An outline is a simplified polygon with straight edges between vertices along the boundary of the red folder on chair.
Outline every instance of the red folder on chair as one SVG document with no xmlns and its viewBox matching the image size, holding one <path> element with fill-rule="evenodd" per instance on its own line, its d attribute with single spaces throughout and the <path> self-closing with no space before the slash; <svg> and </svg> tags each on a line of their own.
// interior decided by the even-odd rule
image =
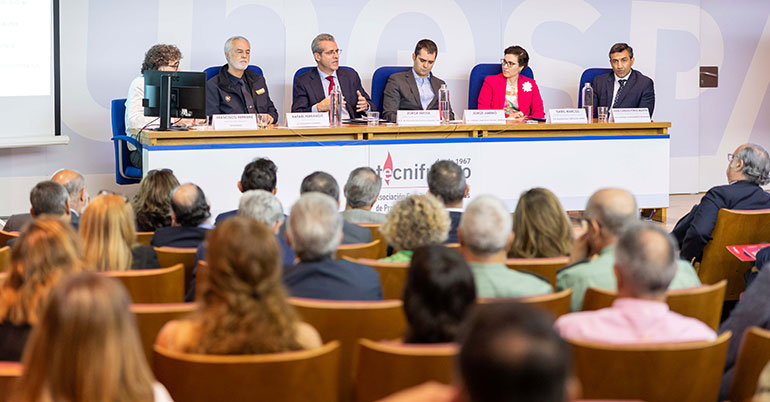
<svg viewBox="0 0 770 402">
<path fill-rule="evenodd" d="M 766 247 L 770 247 L 770 243 L 763 243 L 765 244 L 742 245 L 727 246 L 726 248 L 735 256 L 742 261 L 755 261 L 757 252 L 762 249 Z"/>
</svg>

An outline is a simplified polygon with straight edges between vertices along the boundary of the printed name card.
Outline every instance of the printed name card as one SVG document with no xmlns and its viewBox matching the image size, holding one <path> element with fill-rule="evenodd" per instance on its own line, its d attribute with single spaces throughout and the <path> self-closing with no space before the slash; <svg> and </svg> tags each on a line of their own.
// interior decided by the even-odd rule
<svg viewBox="0 0 770 402">
<path fill-rule="evenodd" d="M 215 114 L 212 117 L 213 130 L 256 130 L 257 128 L 256 114 Z"/>
<path fill-rule="evenodd" d="M 504 110 L 464 110 L 464 120 L 465 124 L 489 124 L 502 125 L 506 124 Z"/>
<path fill-rule="evenodd" d="M 563 109 L 549 109 L 548 118 L 548 122 L 556 124 L 574 124 L 587 123 L 587 117 L 585 109 L 569 108 Z"/>
<path fill-rule="evenodd" d="M 612 120 L 616 123 L 650 123 L 651 119 L 648 108 L 612 108 L 611 113 Z"/>
<path fill-rule="evenodd" d="M 397 110 L 397 124 L 405 126 L 425 126 L 440 125 L 440 116 L 438 110 Z"/>
<path fill-rule="evenodd" d="M 286 113 L 287 126 L 290 128 L 299 128 L 322 127 L 330 127 L 329 113 L 325 112 L 316 112 L 314 113 Z"/>
</svg>

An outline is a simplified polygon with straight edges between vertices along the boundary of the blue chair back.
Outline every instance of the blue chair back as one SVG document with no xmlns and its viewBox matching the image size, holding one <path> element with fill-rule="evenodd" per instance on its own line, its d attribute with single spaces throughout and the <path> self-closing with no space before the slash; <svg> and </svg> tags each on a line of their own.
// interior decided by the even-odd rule
<svg viewBox="0 0 770 402">
<path fill-rule="evenodd" d="M 208 80 L 215 76 L 219 71 L 222 66 L 213 66 L 208 68 L 207 67 L 204 71 L 206 74 L 206 79 Z M 248 65 L 247 69 L 257 74 L 264 76 L 262 69 L 258 66 L 254 65 Z"/>
<path fill-rule="evenodd" d="M 588 68 L 582 73 L 579 84 L 578 91 L 578 108 L 582 108 L 582 89 L 586 82 L 591 83 L 596 76 L 607 73 L 611 72 L 613 70 L 610 68 Z"/>
<path fill-rule="evenodd" d="M 112 132 L 115 156 L 115 168 L 116 182 L 121 185 L 139 183 L 142 177 L 142 171 L 130 165 L 130 152 L 127 147 L 127 141 L 125 122 L 125 106 L 126 98 L 116 99 L 111 101 L 111 114 Z"/>
<path fill-rule="evenodd" d="M 295 95 L 294 90 L 294 82 L 296 81 L 297 77 L 313 69 L 317 68 L 317 66 L 308 66 L 300 68 L 296 71 L 293 77 L 292 86 L 292 99 L 293 99 Z M 355 71 L 353 68 L 345 66 L 339 66 L 340 69 L 345 69 L 353 71 Z"/>
<path fill-rule="evenodd" d="M 393 66 L 384 66 L 375 70 L 372 79 L 371 93 L 370 93 L 372 101 L 377 109 L 375 110 L 382 112 L 382 107 L 384 91 L 387 81 L 392 74 L 410 70 L 413 67 Z"/>
<path fill-rule="evenodd" d="M 478 109 L 478 97 L 485 78 L 489 75 L 494 75 L 502 73 L 502 67 L 501 63 L 482 63 L 476 65 L 471 71 L 469 79 L 468 105 L 468 109 Z M 534 80 L 534 74 L 529 65 L 526 68 L 522 70 L 521 75 Z"/>
</svg>

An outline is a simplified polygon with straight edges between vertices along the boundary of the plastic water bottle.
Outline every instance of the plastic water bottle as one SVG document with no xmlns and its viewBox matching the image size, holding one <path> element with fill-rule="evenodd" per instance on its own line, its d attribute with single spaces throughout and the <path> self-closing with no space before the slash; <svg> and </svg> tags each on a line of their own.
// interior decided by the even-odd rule
<svg viewBox="0 0 770 402">
<path fill-rule="evenodd" d="M 442 84 L 439 90 L 439 109 L 441 121 L 442 124 L 449 124 L 451 119 L 450 110 L 449 91 L 446 84 Z"/>
<path fill-rule="evenodd" d="M 587 122 L 592 124 L 593 120 L 594 92 L 592 88 L 590 83 L 586 83 L 582 89 L 582 104 L 587 114 Z"/>
<path fill-rule="evenodd" d="M 342 95 L 340 87 L 337 85 L 335 85 L 332 90 L 330 97 L 330 126 L 340 126 L 341 122 L 342 112 Z"/>
</svg>

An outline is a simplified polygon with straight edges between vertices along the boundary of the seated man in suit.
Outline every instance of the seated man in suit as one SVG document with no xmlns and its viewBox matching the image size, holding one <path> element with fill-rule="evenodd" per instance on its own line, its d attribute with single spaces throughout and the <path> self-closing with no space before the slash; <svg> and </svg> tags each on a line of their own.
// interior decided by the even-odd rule
<svg viewBox="0 0 770 402">
<path fill-rule="evenodd" d="M 700 203 L 695 205 L 692 210 L 678 221 L 672 232 L 681 247 L 680 257 L 688 261 L 700 260 L 705 245 L 712 239 L 711 235 L 716 223 L 719 209 L 753 210 L 770 208 L 770 195 L 760 187 L 770 182 L 770 157 L 764 148 L 756 144 L 742 144 L 732 154 L 728 154 L 728 166 L 726 172 L 727 179 L 729 184 L 713 187 L 705 194 Z"/>
<path fill-rule="evenodd" d="M 287 225 L 288 242 L 301 262 L 284 268 L 283 280 L 291 296 L 298 297 L 340 300 L 382 300 L 382 291 L 378 273 L 370 267 L 343 260 L 334 260 L 336 250 L 342 238 L 342 218 L 338 211 L 338 204 L 331 196 L 317 192 L 307 192 L 292 206 Z"/>
<path fill-rule="evenodd" d="M 61 169 L 53 174 L 51 181 L 58 183 L 64 186 L 69 194 L 69 200 L 71 216 L 71 223 L 76 230 L 79 224 L 79 216 L 88 204 L 90 197 L 86 189 L 84 177 L 79 173 L 73 170 L 67 169 Z M 11 216 L 3 228 L 4 231 L 13 232 L 21 231 L 22 227 L 33 219 L 33 215 L 25 213 L 26 214 L 16 214 Z"/>
<path fill-rule="evenodd" d="M 317 171 L 305 177 L 301 183 L 300 194 L 304 194 L 310 192 L 319 192 L 327 195 L 333 198 L 337 203 L 339 208 L 339 187 L 334 177 L 325 172 Z M 351 223 L 347 221 L 343 220 L 343 226 L 342 230 L 343 234 L 342 244 L 370 243 L 372 240 L 371 230 Z"/>
<path fill-rule="evenodd" d="M 450 244 L 458 243 L 457 232 L 463 212 L 463 199 L 469 195 L 469 187 L 466 183 L 465 176 L 462 168 L 454 162 L 449 160 L 439 160 L 434 163 L 429 170 L 427 179 L 429 192 L 443 202 L 445 208 L 449 211 L 451 223 L 447 239 L 445 243 Z"/>
<path fill-rule="evenodd" d="M 572 288 L 571 311 L 581 311 L 585 291 L 590 287 L 611 290 L 615 290 L 617 285 L 613 267 L 615 263 L 615 250 L 618 239 L 625 228 L 639 221 L 639 211 L 634 196 L 625 190 L 614 188 L 600 189 L 590 197 L 586 205 L 585 216 L 588 225 L 584 234 L 575 241 L 570 257 L 570 264 L 557 272 L 557 291 Z M 686 288 L 700 286 L 700 281 L 693 267 L 687 261 L 677 260 L 678 267 L 668 289 Z"/>
<path fill-rule="evenodd" d="M 382 183 L 382 179 L 378 176 L 374 170 L 368 167 L 361 167 L 353 170 L 349 175 L 348 180 L 343 189 L 346 199 L 346 209 L 341 213 L 346 222 L 354 223 L 384 223 L 386 215 L 371 210 L 378 198 Z"/>
<path fill-rule="evenodd" d="M 159 228 L 155 231 L 150 244 L 155 247 L 197 248 L 204 240 L 210 226 L 205 224 L 210 215 L 210 208 L 202 189 L 194 184 L 188 183 L 180 186 L 171 193 L 171 208 L 172 226 Z"/>
<path fill-rule="evenodd" d="M 615 251 L 614 272 L 617 284 L 618 297 L 610 307 L 594 311 L 575 312 L 562 316 L 556 321 L 555 326 L 565 338 L 589 341 L 622 344 L 709 341 L 716 339 L 716 333 L 704 323 L 694 318 L 686 317 L 671 311 L 665 301 L 668 288 L 678 269 L 677 249 L 672 238 L 656 223 L 632 223 L 619 238 Z"/>
<path fill-rule="evenodd" d="M 277 167 L 274 162 L 267 158 L 258 158 L 247 164 L 244 168 L 240 181 L 238 181 L 237 186 L 240 192 L 244 193 L 250 190 L 265 190 L 275 195 L 277 191 L 276 185 L 277 181 Z M 215 220 L 215 225 L 220 223 L 225 219 L 237 214 L 239 210 L 232 210 L 218 215 Z"/>
<path fill-rule="evenodd" d="M 294 83 L 293 89 L 292 112 L 328 112 L 330 108 L 330 93 L 336 84 L 341 88 L 344 106 L 342 110 L 342 120 L 362 117 L 368 110 L 375 110 L 369 96 L 362 86 L 359 75 L 354 71 L 346 69 L 339 69 L 339 56 L 341 51 L 338 47 L 333 36 L 329 34 L 318 34 L 312 42 L 311 47 L 317 67 L 297 77 Z"/>
<path fill-rule="evenodd" d="M 413 56 L 413 68 L 405 72 L 394 73 L 389 77 L 384 90 L 382 109 L 382 119 L 396 123 L 398 110 L 438 110 L 438 92 L 444 81 L 434 76 L 431 71 L 434 66 L 438 51 L 436 43 L 429 39 L 422 39 L 417 43 Z M 454 115 L 450 108 L 450 118 L 454 121 Z"/>
<path fill-rule="evenodd" d="M 270 98 L 267 86 L 264 77 L 247 69 L 250 61 L 250 42 L 242 36 L 235 36 L 230 38 L 225 42 L 224 49 L 227 64 L 221 67 L 219 73 L 207 81 L 206 88 L 206 111 L 208 115 L 219 114 L 247 114 L 251 113 L 268 114 L 270 124 L 278 121 L 278 112 Z"/>
<path fill-rule="evenodd" d="M 627 43 L 617 43 L 611 47 L 609 54 L 610 62 L 613 72 L 600 75 L 594 78 L 592 85 L 594 89 L 594 117 L 597 117 L 597 107 L 602 106 L 613 108 L 648 108 L 650 116 L 652 116 L 655 104 L 654 84 L 651 79 L 632 69 L 634 61 L 633 49 Z"/>
<path fill-rule="evenodd" d="M 69 197 L 66 188 L 62 185 L 53 181 L 43 181 L 36 184 L 30 192 L 30 221 L 44 215 L 58 218 L 67 223 L 71 223 L 71 211 Z M 6 246 L 12 247 L 16 239 L 15 238 L 7 240 Z M 28 224 L 25 223 L 19 230 L 24 230 Z"/>
</svg>

